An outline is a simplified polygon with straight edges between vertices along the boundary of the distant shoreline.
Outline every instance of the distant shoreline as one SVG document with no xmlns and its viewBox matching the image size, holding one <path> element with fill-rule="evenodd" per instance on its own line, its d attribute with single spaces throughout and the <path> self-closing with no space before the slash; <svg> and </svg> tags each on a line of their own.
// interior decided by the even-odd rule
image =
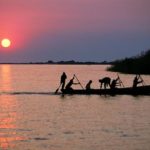
<svg viewBox="0 0 150 150">
<path fill-rule="evenodd" d="M 107 61 L 101 62 L 89 62 L 91 61 L 87 62 L 83 62 L 69 61 L 59 61 L 57 62 L 49 61 L 47 62 L 35 62 L 21 63 L 0 63 L 0 65 L 5 65 L 3 64 L 7 65 L 5 64 L 12 65 L 110 65 L 113 63 L 109 62 L 105 62 Z"/>
</svg>

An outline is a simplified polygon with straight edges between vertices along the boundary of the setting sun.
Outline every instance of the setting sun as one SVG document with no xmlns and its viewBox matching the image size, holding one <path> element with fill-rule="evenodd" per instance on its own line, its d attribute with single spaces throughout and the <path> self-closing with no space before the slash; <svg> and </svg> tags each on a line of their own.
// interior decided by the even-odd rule
<svg viewBox="0 0 150 150">
<path fill-rule="evenodd" d="M 11 43 L 11 41 L 10 40 L 5 38 L 5 40 L 4 38 L 1 42 L 2 47 L 6 48 L 9 47 L 10 47 Z"/>
</svg>

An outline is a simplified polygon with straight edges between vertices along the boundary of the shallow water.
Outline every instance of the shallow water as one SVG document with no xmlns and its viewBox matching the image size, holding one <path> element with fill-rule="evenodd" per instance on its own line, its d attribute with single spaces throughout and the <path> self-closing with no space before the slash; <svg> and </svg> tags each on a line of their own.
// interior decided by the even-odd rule
<svg viewBox="0 0 150 150">
<path fill-rule="evenodd" d="M 138 150 L 150 150 L 150 100 L 149 96 L 138 96 L 136 97 L 124 95 L 120 96 L 100 96 L 96 95 L 86 96 L 80 96 L 76 95 L 72 96 L 67 95 L 63 96 L 59 94 L 54 96 L 53 92 L 59 87 L 59 79 L 62 72 L 65 71 L 68 76 L 68 81 L 75 74 L 84 86 L 91 78 L 93 82 L 92 88 L 99 88 L 98 80 L 106 75 L 116 79 L 116 73 L 104 71 L 107 66 L 95 65 L 72 65 L 58 65 L 0 65 L 0 150 L 60 150 Z M 119 74 L 125 86 L 130 86 L 132 83 L 133 75 L 129 75 Z M 150 76 L 142 76 L 144 80 L 147 84 L 150 84 Z M 76 88 L 80 88 L 80 85 L 73 87 Z"/>
</svg>

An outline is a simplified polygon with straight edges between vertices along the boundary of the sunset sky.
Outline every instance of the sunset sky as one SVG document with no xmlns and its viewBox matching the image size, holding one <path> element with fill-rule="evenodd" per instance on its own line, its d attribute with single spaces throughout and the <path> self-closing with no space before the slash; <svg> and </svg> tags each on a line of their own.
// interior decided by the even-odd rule
<svg viewBox="0 0 150 150">
<path fill-rule="evenodd" d="M 108 61 L 135 55 L 142 51 L 150 49 L 150 0 L 24 0 L 0 0 L 0 41 L 5 38 L 11 39 L 11 46 L 8 48 L 3 48 L 0 44 L 0 62 L 32 62 L 54 60 L 54 61 L 65 60 L 90 61 L 102 61 L 106 60 Z"/>
</svg>

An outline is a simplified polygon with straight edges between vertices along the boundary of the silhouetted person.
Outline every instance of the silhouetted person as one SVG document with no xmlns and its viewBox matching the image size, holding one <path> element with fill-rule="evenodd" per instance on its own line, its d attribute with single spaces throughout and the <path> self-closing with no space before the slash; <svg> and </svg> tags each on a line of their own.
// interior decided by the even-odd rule
<svg viewBox="0 0 150 150">
<path fill-rule="evenodd" d="M 140 77 L 140 75 L 136 75 L 133 81 L 133 88 L 136 88 L 138 84 L 143 82 L 143 81 Z"/>
<path fill-rule="evenodd" d="M 112 88 L 110 89 L 114 89 L 118 86 L 116 85 L 120 85 L 120 82 L 117 81 L 119 81 L 119 77 L 115 78 L 117 79 L 113 79 L 113 82 L 112 80 L 110 87 Z"/>
<path fill-rule="evenodd" d="M 74 84 L 78 84 L 80 83 L 75 83 L 73 82 L 75 75 L 68 83 L 65 88 L 67 90 L 71 90 L 72 91 L 73 90 L 72 85 Z"/>
<path fill-rule="evenodd" d="M 86 87 L 86 90 L 90 90 L 91 88 L 91 86 L 92 80 L 89 80 L 88 84 L 87 82 L 85 89 Z"/>
<path fill-rule="evenodd" d="M 65 72 L 63 72 L 63 75 L 62 73 L 60 82 L 61 88 L 61 90 L 63 90 L 65 86 L 65 82 L 67 78 L 67 76 Z"/>
<path fill-rule="evenodd" d="M 99 80 L 100 84 L 100 90 L 104 84 L 104 89 L 107 89 L 105 88 L 109 86 L 110 88 L 110 84 L 111 80 L 109 77 L 104 77 L 104 78 Z"/>
</svg>

